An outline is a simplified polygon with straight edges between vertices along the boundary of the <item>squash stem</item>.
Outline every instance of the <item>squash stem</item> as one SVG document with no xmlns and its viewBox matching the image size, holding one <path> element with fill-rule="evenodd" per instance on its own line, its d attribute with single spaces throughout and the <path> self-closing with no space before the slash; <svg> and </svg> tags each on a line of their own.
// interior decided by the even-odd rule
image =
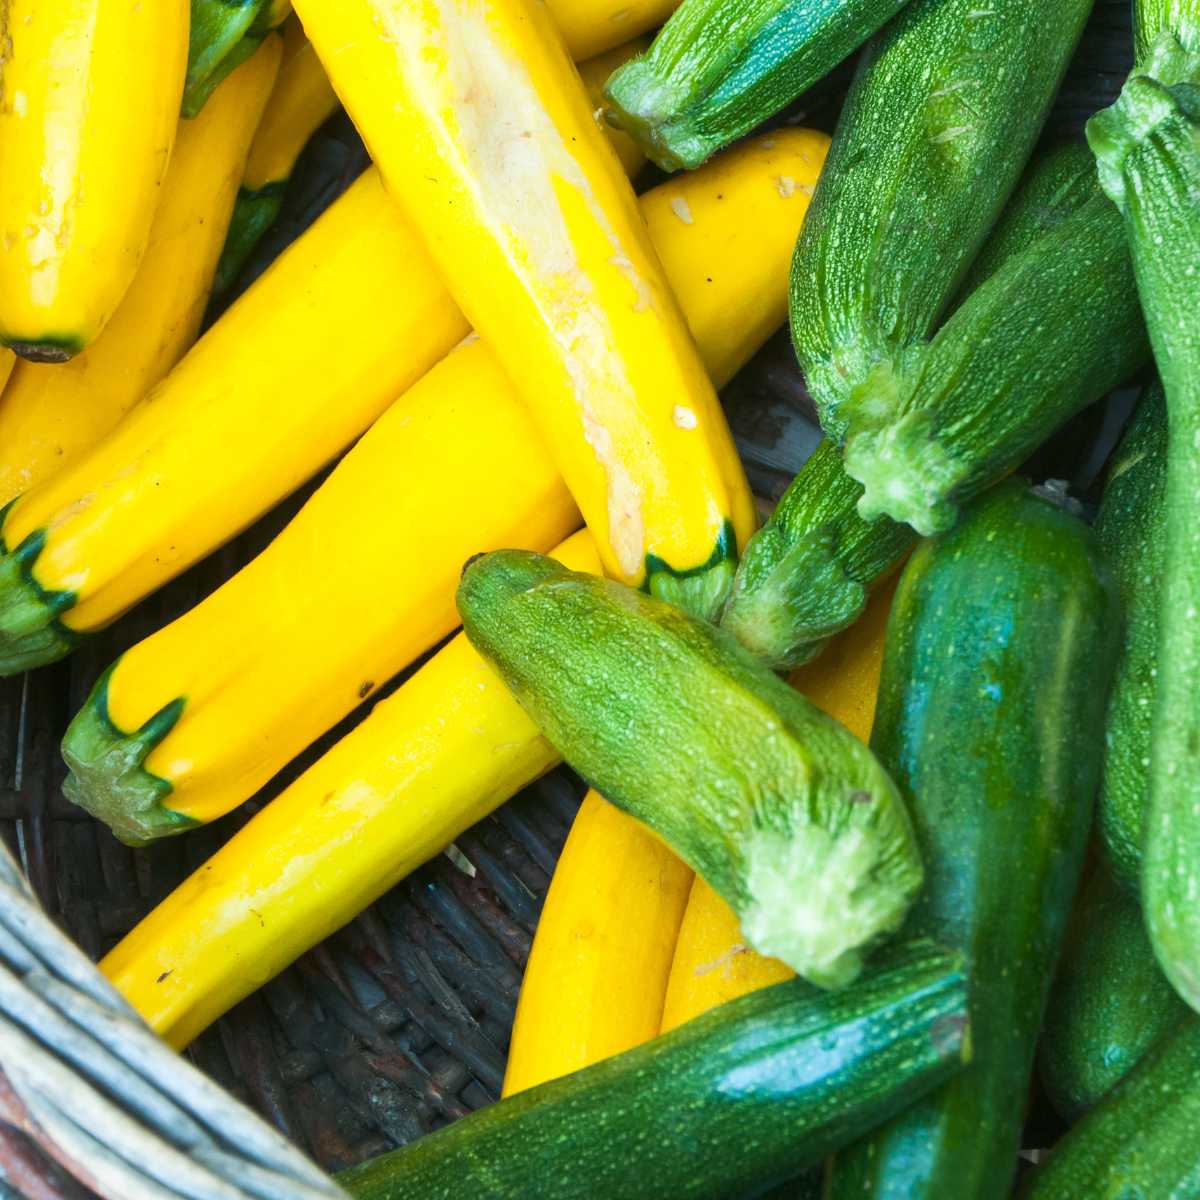
<svg viewBox="0 0 1200 1200">
<path fill-rule="evenodd" d="M 1161 3 L 1141 6 L 1160 30 L 1114 105 L 1089 122 L 1088 139 L 1098 158 L 1102 185 L 1124 215 L 1140 295 L 1167 399 L 1166 559 L 1160 620 L 1156 733 L 1152 750 L 1142 885 L 1151 940 L 1164 971 L 1188 1004 L 1200 1011 L 1200 785 L 1200 708 L 1196 703 L 1195 683 L 1200 674 L 1200 409 L 1200 306 L 1195 302 L 1200 275 L 1200 45 L 1194 2 L 1190 22 L 1177 1 L 1170 10 L 1180 19 L 1164 21 Z"/>
</svg>

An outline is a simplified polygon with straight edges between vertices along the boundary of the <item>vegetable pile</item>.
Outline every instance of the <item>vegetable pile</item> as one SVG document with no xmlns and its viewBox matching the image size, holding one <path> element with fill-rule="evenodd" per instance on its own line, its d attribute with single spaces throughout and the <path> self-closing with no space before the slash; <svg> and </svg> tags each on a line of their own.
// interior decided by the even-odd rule
<svg viewBox="0 0 1200 1200">
<path fill-rule="evenodd" d="M 132 846 L 183 834 L 236 808 L 399 673 L 424 661 L 121 941 L 100 966 L 151 1026 L 178 1048 L 541 774 L 565 760 L 591 786 L 557 868 L 522 987 L 501 1101 L 341 1176 L 359 1197 L 715 1197 L 768 1194 L 951 1200 L 1200 1197 L 1200 129 L 1200 0 L 1134 0 L 1135 64 L 1116 102 L 1090 119 L 1085 143 L 1041 145 L 1045 120 L 1093 7 L 1088 0 L 702 0 L 436 0 L 57 0 L 9 0 L 0 73 L 0 674 L 58 661 L 335 462 L 279 536 L 221 587 L 106 666 L 63 739 L 67 796 Z M 785 322 L 825 437 L 774 506 L 752 494 L 717 394 Z M 357 126 L 374 164 L 199 335 L 210 298 L 231 300 L 312 133 L 341 107 Z M 1019 474 L 1053 435 L 1129 383 L 1144 384 L 1093 511 L 1059 481 Z M 777 116 L 853 55 L 857 65 L 832 138 Z M 1031 1093 L 1058 1110 L 1052 1146 L 1028 1120 Z"/>
</svg>

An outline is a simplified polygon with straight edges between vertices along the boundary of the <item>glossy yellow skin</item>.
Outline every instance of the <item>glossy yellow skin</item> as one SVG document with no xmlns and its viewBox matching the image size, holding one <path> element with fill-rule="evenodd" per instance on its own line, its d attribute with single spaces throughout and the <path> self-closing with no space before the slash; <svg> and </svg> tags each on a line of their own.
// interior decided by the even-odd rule
<svg viewBox="0 0 1200 1200">
<path fill-rule="evenodd" d="M 577 61 L 589 59 L 637 36 L 656 29 L 664 23 L 678 5 L 679 0 L 598 0 L 547 0 L 546 6 L 569 54 Z"/>
<path fill-rule="evenodd" d="M 4 65 L 0 80 L 0 342 L 36 355 L 46 350 L 60 358 L 79 351 L 99 334 L 120 303 L 144 252 L 175 135 L 188 52 L 189 0 L 8 0 L 3 9 Z"/>
<path fill-rule="evenodd" d="M 724 1002 L 792 977 L 793 972 L 780 961 L 757 954 L 746 943 L 733 910 L 702 878 L 695 878 L 675 949 L 660 1028 L 663 1033 Z M 862 618 L 827 647 L 817 659 L 794 672 L 789 682 L 863 741 L 868 740 L 873 720 L 884 651 L 886 627 L 895 587 L 895 575 L 876 590 Z"/>
<path fill-rule="evenodd" d="M 193 342 L 201 322 L 250 144 L 279 68 L 282 40 L 274 35 L 219 86 L 198 118 L 181 122 L 144 258 L 132 283 L 111 321 L 91 346 L 68 363 L 51 365 L 20 362 L 0 400 L 0 506 L 49 477 L 105 435 L 173 366 Z"/>
<path fill-rule="evenodd" d="M 182 1048 L 213 1021 L 355 915 L 489 812 L 558 762 L 557 754 L 462 634 L 458 635 L 161 903 L 103 959 L 99 967 L 159 1034 Z M 601 567 L 589 535 L 581 532 L 560 547 L 555 556 L 574 570 L 598 572 Z"/>
<path fill-rule="evenodd" d="M 291 175 L 300 154 L 313 134 L 337 108 L 338 101 L 322 66 L 297 19 L 293 16 L 284 26 L 284 56 L 276 85 L 258 128 L 246 164 L 243 186 L 250 191 L 286 181 Z"/>
<path fill-rule="evenodd" d="M 669 970 L 694 873 L 645 827 L 590 790 L 573 824 L 546 898 L 523 980 L 510 1046 L 503 1090 L 505 1096 L 567 1074 L 645 1042 L 659 1033 Z"/>
<path fill-rule="evenodd" d="M 458 625 L 453 592 L 462 563 L 473 552 L 509 546 L 546 550 L 574 528 L 580 518 L 519 397 L 488 347 L 476 338 L 441 362 L 375 423 L 268 549 L 194 609 L 126 652 L 108 680 L 108 714 L 119 729 L 132 732 L 176 697 L 188 698 L 183 717 L 145 760 L 145 770 L 172 783 L 168 808 L 199 821 L 212 820 L 241 802 L 369 692 Z M 692 328 L 718 384 L 729 378 L 783 318 L 787 255 L 808 206 L 804 193 L 780 194 L 775 172 L 814 150 L 813 135 L 794 131 L 767 148 L 753 142 L 647 195 L 644 205 L 649 226 L 688 314 L 698 301 Z M 742 253 L 749 234 L 775 252 Z M 693 223 L 681 222 L 671 204 L 683 199 Z M 447 503 L 447 479 L 457 480 L 452 503 Z M 775 321 L 765 327 L 760 315 L 768 307 Z"/>
<path fill-rule="evenodd" d="M 254 819 L 135 929 L 100 965 L 154 1029 L 181 1047 L 239 1000 L 269 979 L 522 786 L 558 762 L 558 757 L 460 634 Z M 713 286 L 724 294 L 731 314 L 759 315 L 749 298 L 763 289 L 735 267 L 746 240 L 773 244 L 784 271 L 769 277 L 779 324 L 786 304 L 786 261 L 806 209 L 803 193 L 783 196 L 775 184 L 779 171 L 796 172 L 806 156 L 828 144 L 824 136 L 792 130 L 770 147 L 752 141 L 642 199 L 650 226 L 681 226 L 668 204 L 678 188 L 708 181 L 709 201 L 689 190 L 697 231 L 714 255 Z M 570 538 L 557 555 L 573 569 L 599 572 L 600 564 L 587 534 Z M 686 238 L 663 259 L 682 286 L 704 275 Z M 754 343 L 733 357 L 722 337 L 709 365 L 716 380 L 730 377 Z M 663 251 L 676 243 L 665 237 L 657 241 Z M 726 217 L 727 207 L 745 220 Z"/>
<path fill-rule="evenodd" d="M 605 102 L 602 89 L 612 73 L 631 59 L 648 49 L 651 39 L 647 37 L 637 38 L 580 63 L 578 69 L 593 107 L 595 117 L 616 153 L 627 176 L 634 180 L 646 162 L 644 153 L 628 135 L 604 122 L 600 114 Z"/>
<path fill-rule="evenodd" d="M 422 235 L 464 311 L 519 387 L 597 542 L 609 574 L 640 587 L 651 554 L 678 573 L 709 563 L 730 522 L 740 546 L 754 529 L 754 505 L 719 403 L 658 263 L 617 157 L 603 135 L 548 13 L 534 0 L 299 0 L 295 9 L 394 198 Z"/>
<path fill-rule="evenodd" d="M 82 632 L 97 630 L 245 527 L 341 451 L 470 330 L 421 244 L 384 191 L 373 167 L 264 273 L 155 390 L 153 398 L 74 465 L 18 499 L 0 529 L 8 547 L 46 526 L 47 547 L 34 566 L 33 578 L 46 591 L 76 591 L 78 602 L 59 617 L 64 626 Z M 723 234 L 726 246 L 747 252 L 754 230 Z M 606 19 L 608 0 L 591 0 L 598 21 Z M 806 143 L 824 145 L 823 135 L 805 132 Z M 685 285 L 698 275 L 688 264 Z"/>
</svg>

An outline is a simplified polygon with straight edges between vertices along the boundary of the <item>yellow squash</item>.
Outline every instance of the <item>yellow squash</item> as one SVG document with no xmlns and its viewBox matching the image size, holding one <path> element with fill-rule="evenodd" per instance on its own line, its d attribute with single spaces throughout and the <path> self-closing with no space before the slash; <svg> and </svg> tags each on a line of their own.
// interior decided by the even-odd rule
<svg viewBox="0 0 1200 1200">
<path fill-rule="evenodd" d="M 778 960 L 761 956 L 747 946 L 732 909 L 702 878 L 695 878 L 679 934 L 666 993 L 661 1030 L 666 1032 L 719 1004 L 791 977 L 793 972 Z M 869 738 L 882 664 L 887 621 L 895 586 L 895 577 L 877 588 L 861 620 L 831 643 L 818 659 L 794 672 L 789 682 L 864 741 Z"/>
<path fill-rule="evenodd" d="M 222 83 L 198 119 L 182 121 L 143 260 L 115 315 L 91 346 L 68 363 L 51 365 L 20 363 L 0 400 L 0 506 L 42 481 L 97 441 L 169 371 L 196 338 L 249 147 L 279 66 L 282 39 L 272 35 L 251 58 Z"/>
<path fill-rule="evenodd" d="M 119 428 L 50 482 L 23 495 L 0 519 L 0 676 L 61 659 L 82 635 L 97 630 L 250 523 L 345 448 L 404 390 L 450 350 L 469 328 L 419 241 L 385 194 L 373 167 L 268 269 Z M 608 20 L 611 0 L 579 0 L 577 13 L 591 2 L 597 21 Z"/>
<path fill-rule="evenodd" d="M 181 1049 L 222 1014 L 354 916 L 465 830 L 557 763 L 559 757 L 461 632 L 167 897 L 104 958 L 99 967 L 159 1034 Z M 580 532 L 554 554 L 574 570 L 598 572 L 600 567 L 590 536 Z"/>
<path fill-rule="evenodd" d="M 215 290 L 219 295 L 233 283 L 257 242 L 277 218 L 294 165 L 313 134 L 339 106 L 322 66 L 294 16 L 284 26 L 284 57 L 275 88 L 254 138 L 216 277 Z"/>
<path fill-rule="evenodd" d="M 664 23 L 678 5 L 679 0 L 607 0 L 599 6 L 595 0 L 547 0 L 547 8 L 569 54 L 577 61 L 588 60 L 620 44 L 657 28 Z"/>
<path fill-rule="evenodd" d="M 601 111 L 605 103 L 603 87 L 613 72 L 649 47 L 650 37 L 640 37 L 602 53 L 579 64 L 579 73 L 586 89 L 597 121 L 602 121 Z M 627 176 L 635 179 L 646 161 L 643 151 L 626 133 L 604 123 L 602 127 L 607 139 L 615 151 Z"/>
<path fill-rule="evenodd" d="M 132 841 L 161 836 L 228 812 L 388 678 L 458 625 L 453 591 L 463 562 L 472 552 L 517 545 L 546 550 L 573 528 L 580 518 L 513 387 L 485 343 L 472 338 L 405 394 L 355 446 L 271 546 L 199 605 L 128 651 L 105 675 L 67 734 L 63 750 L 73 771 L 67 794 Z M 694 330 L 716 381 L 725 382 L 783 317 L 788 249 L 799 228 L 808 198 L 777 187 L 779 173 L 819 169 L 824 136 L 795 131 L 744 146 L 703 169 L 663 185 L 644 200 L 645 218 L 686 307 L 699 300 Z M 447 503 L 447 480 L 455 481 L 453 502 Z"/>
<path fill-rule="evenodd" d="M 467 827 L 559 760 L 553 750 L 460 634 L 263 810 L 126 938 L 101 966 L 148 1021 L 175 1045 L 184 1045 L 220 1015 L 346 921 Z M 725 265 L 710 276 L 717 290 L 735 286 L 744 262 L 766 266 L 761 290 L 774 298 L 743 306 L 749 320 L 773 328 L 767 308 L 773 304 L 775 326 L 784 318 L 788 254 L 777 249 L 794 239 L 803 208 L 791 208 L 776 183 L 779 173 L 797 175 L 803 157 L 814 158 L 814 176 L 828 141 L 823 135 L 791 131 L 769 147 L 753 141 L 704 167 L 717 190 L 692 208 L 694 221 L 720 251 L 713 256 Z M 680 184 L 672 182 L 643 198 L 643 210 L 661 248 L 666 249 Z M 703 266 L 682 245 L 664 261 L 682 289 L 707 282 Z M 576 535 L 558 555 L 577 570 L 600 570 L 587 535 Z M 726 202 L 746 213 L 744 226 L 716 223 Z M 733 370 L 729 358 L 712 363 L 715 377 Z"/>
<path fill-rule="evenodd" d="M 144 252 L 176 131 L 188 51 L 189 0 L 155 0 L 151 3 L 111 0 L 6 0 L 0 11 L 3 66 L 0 81 L 0 342 L 36 361 L 60 362 L 79 352 L 103 330 L 131 282 Z"/>
<path fill-rule="evenodd" d="M 642 225 L 631 188 L 602 133 L 549 15 L 536 0 L 296 0 L 296 11 L 393 196 L 422 236 L 464 311 L 520 390 L 601 551 L 608 573 L 711 617 L 719 612 L 732 582 L 738 548 L 755 528 L 753 503 L 723 413 Z"/>
<path fill-rule="evenodd" d="M 505 1096 L 557 1078 L 650 1040 L 659 1032 L 668 977 L 693 873 L 669 848 L 641 824 L 589 790 L 573 824 L 548 891 L 523 980 L 502 1091 Z"/>
</svg>

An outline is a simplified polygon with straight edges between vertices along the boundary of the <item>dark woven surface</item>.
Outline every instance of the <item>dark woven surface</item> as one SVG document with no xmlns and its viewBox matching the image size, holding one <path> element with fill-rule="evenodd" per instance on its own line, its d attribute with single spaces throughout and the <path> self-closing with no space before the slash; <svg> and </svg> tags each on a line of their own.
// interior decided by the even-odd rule
<svg viewBox="0 0 1200 1200">
<path fill-rule="evenodd" d="M 582 791 L 575 780 L 560 771 L 537 784 L 458 841 L 472 874 L 442 855 L 200 1037 L 189 1052 L 202 1068 L 265 1115 L 328 1169 L 338 1169 L 418 1136 L 497 1097 L 519 984 L 546 886 Z M 151 598 L 63 664 L 0 683 L 0 828 L 44 904 L 88 953 L 96 958 L 302 769 L 366 713 L 366 707 L 341 724 L 241 810 L 213 825 L 136 852 L 118 844 L 106 830 L 62 799 L 58 741 L 97 675 L 122 650 L 187 609 L 261 549 L 299 506 L 306 488 L 242 536 Z M 816 442 L 810 404 L 783 334 L 727 388 L 726 402 L 755 490 L 773 500 Z M 1088 114 L 1114 96 L 1130 63 L 1127 0 L 1101 0 L 1050 124 L 1047 138 L 1078 135 Z M 365 157 L 344 116 L 333 118 L 307 151 L 280 222 L 246 273 L 251 277 L 363 168 Z M 1072 422 L 1034 462 L 1036 474 L 1064 476 L 1085 492 L 1092 487 L 1129 403 L 1120 397 Z M 28 1196 L 76 1199 L 86 1193 L 46 1164 L 22 1135 L 0 1124 L 0 1166 Z M 841 72 L 780 118 L 831 129 L 848 72 Z"/>
</svg>

